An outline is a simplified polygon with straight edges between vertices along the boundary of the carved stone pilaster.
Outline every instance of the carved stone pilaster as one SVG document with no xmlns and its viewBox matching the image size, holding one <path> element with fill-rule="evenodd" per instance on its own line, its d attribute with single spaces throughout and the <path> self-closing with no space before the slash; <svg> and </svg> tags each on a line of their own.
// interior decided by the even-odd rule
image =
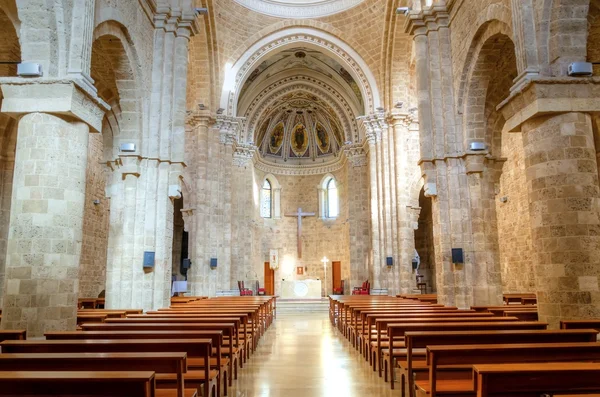
<svg viewBox="0 0 600 397">
<path fill-rule="evenodd" d="M 368 163 L 367 157 L 366 150 L 363 144 L 353 144 L 351 145 L 347 145 L 342 148 L 346 157 L 351 163 L 353 167 L 365 167 Z"/>
</svg>

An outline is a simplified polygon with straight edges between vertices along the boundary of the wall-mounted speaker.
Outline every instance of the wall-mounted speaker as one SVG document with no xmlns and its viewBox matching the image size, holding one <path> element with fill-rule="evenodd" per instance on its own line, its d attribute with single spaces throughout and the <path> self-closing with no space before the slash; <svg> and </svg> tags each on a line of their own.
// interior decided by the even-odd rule
<svg viewBox="0 0 600 397">
<path fill-rule="evenodd" d="M 386 265 L 389 267 L 393 266 L 393 257 L 386 257 Z"/>
<path fill-rule="evenodd" d="M 182 262 L 182 268 L 187 270 L 188 269 L 191 267 L 191 260 L 188 258 L 184 258 Z"/>
<path fill-rule="evenodd" d="M 153 268 L 155 264 L 155 252 L 144 251 L 143 263 L 143 267 L 146 268 Z"/>
<path fill-rule="evenodd" d="M 464 262 L 463 248 L 452 248 L 452 263 L 455 264 L 463 264 Z"/>
<path fill-rule="evenodd" d="M 216 269 L 217 267 L 217 258 L 211 258 L 210 261 L 210 268 L 212 269 Z"/>
</svg>

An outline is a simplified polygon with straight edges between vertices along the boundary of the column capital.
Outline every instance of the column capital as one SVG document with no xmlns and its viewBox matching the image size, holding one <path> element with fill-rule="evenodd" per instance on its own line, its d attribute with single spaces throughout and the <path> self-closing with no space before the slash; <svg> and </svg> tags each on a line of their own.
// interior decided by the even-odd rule
<svg viewBox="0 0 600 397">
<path fill-rule="evenodd" d="M 257 150 L 257 147 L 253 145 L 236 143 L 234 146 L 233 159 L 233 165 L 241 168 L 246 166 L 252 161 Z"/>
<path fill-rule="evenodd" d="M 232 145 L 236 142 L 242 128 L 245 118 L 219 115 L 216 120 L 214 128 L 219 129 L 220 139 L 220 143 L 227 145 Z"/>
<path fill-rule="evenodd" d="M 382 109 L 378 109 L 377 111 L 368 115 L 358 117 L 357 119 L 364 125 L 366 132 L 365 136 L 370 145 L 375 144 L 381 140 L 381 137 L 384 131 L 387 130 L 388 126 L 386 119 L 386 112 Z"/>
<path fill-rule="evenodd" d="M 101 132 L 104 115 L 111 107 L 94 93 L 86 84 L 75 79 L 26 79 L 9 77 L 11 78 L 0 78 L 0 87 L 3 97 L 1 112 L 17 117 L 32 113 L 46 113 L 65 116 L 76 119 L 88 125 L 93 132 Z"/>
<path fill-rule="evenodd" d="M 526 122 L 537 117 L 570 112 L 593 113 L 600 113 L 600 79 L 593 77 L 587 78 L 556 77 L 552 78 L 533 78 L 511 93 L 509 97 L 499 104 L 497 108 L 507 120 L 503 131 L 514 132 L 520 132 L 521 126 Z"/>
<path fill-rule="evenodd" d="M 441 27 L 449 27 L 449 13 L 446 5 L 444 1 L 441 1 L 436 4 L 420 10 L 412 10 L 408 15 L 406 19 L 405 30 L 406 33 L 417 36 L 420 35 L 426 35 L 428 32 L 437 30 Z"/>
<path fill-rule="evenodd" d="M 201 127 L 207 127 L 216 122 L 210 111 L 203 109 L 204 110 L 192 111 L 186 111 L 186 124 L 190 125 L 192 128 Z"/>
<path fill-rule="evenodd" d="M 367 165 L 367 158 L 365 149 L 364 144 L 353 144 L 349 145 L 342 146 L 342 149 L 346 157 L 351 163 L 353 167 L 363 167 Z"/>
</svg>

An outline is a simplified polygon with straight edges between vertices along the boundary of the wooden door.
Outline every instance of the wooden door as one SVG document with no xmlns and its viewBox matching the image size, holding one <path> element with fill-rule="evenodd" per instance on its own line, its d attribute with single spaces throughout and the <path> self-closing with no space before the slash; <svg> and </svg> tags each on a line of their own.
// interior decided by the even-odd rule
<svg viewBox="0 0 600 397">
<path fill-rule="evenodd" d="M 342 279 L 341 274 L 341 262 L 337 261 L 333 261 L 332 264 L 332 289 L 341 288 L 341 283 Z"/>
<path fill-rule="evenodd" d="M 264 266 L 264 283 L 266 294 L 271 296 L 275 295 L 275 289 L 274 270 L 270 268 L 270 263 L 265 261 Z"/>
</svg>

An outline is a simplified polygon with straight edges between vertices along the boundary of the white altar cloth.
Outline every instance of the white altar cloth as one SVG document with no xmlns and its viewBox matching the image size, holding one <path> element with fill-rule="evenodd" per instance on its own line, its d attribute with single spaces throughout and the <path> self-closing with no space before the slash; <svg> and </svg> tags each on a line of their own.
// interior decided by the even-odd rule
<svg viewBox="0 0 600 397">
<path fill-rule="evenodd" d="M 321 280 L 314 280 L 308 279 L 306 280 L 300 280 L 282 281 L 281 286 L 281 298 L 286 299 L 317 299 L 321 298 Z"/>
</svg>

